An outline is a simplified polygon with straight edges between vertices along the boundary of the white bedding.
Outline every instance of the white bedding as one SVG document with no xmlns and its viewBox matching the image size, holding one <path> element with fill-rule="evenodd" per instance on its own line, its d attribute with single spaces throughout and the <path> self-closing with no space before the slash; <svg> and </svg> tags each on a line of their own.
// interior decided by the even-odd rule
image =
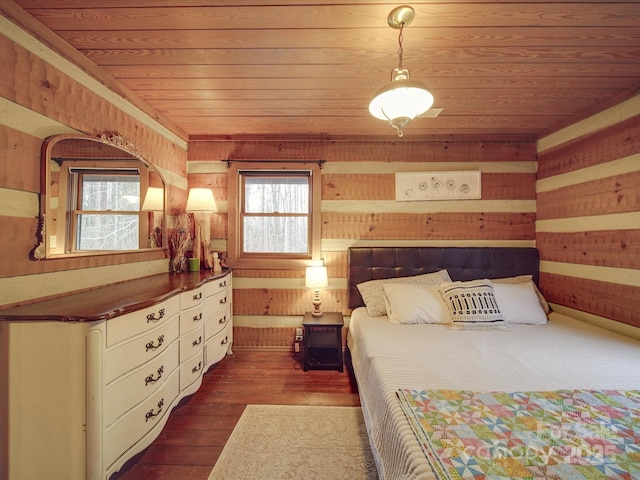
<svg viewBox="0 0 640 480">
<path fill-rule="evenodd" d="M 578 321 L 556 313 L 551 313 L 549 325 L 509 325 L 509 331 L 469 331 L 451 330 L 445 325 L 399 325 L 390 323 L 386 317 L 369 317 L 363 307 L 352 312 L 348 342 L 370 439 L 381 479 L 392 480 L 427 479 L 435 478 L 398 404 L 395 393 L 400 388 L 433 389 L 460 389 L 484 391 L 510 391 L 577 389 L 640 389 L 640 342 Z"/>
</svg>

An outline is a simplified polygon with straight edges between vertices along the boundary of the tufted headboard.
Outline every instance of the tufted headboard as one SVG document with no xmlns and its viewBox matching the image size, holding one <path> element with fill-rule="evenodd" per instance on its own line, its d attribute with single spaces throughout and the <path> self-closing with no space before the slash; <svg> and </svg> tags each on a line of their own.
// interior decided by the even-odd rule
<svg viewBox="0 0 640 480">
<path fill-rule="evenodd" d="M 536 285 L 539 279 L 539 255 L 536 248 L 500 247 L 351 247 L 348 252 L 348 264 L 349 309 L 364 305 L 356 284 L 366 281 L 377 279 L 409 276 L 434 272 L 444 269 L 448 270 L 451 279 L 455 281 L 463 281 L 482 278 L 500 278 L 521 275 L 532 275 Z"/>
</svg>

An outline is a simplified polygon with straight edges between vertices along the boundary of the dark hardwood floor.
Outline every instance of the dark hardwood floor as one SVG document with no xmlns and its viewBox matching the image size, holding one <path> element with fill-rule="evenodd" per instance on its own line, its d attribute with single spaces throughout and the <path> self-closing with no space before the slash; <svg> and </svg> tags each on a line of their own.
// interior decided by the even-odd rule
<svg viewBox="0 0 640 480">
<path fill-rule="evenodd" d="M 210 473 L 224 446 L 247 404 L 359 406 L 357 390 L 346 368 L 343 373 L 336 371 L 303 371 L 299 360 L 290 353 L 282 351 L 262 351 L 237 349 L 205 374 L 201 388 L 175 408 L 160 436 L 146 449 L 126 464 L 121 471 L 111 476 L 110 480 L 207 480 Z"/>
</svg>

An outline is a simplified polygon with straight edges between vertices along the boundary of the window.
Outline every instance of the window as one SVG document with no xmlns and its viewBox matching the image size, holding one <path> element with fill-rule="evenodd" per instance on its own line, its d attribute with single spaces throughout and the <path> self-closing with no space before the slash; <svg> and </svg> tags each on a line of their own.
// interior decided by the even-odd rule
<svg viewBox="0 0 640 480">
<path fill-rule="evenodd" d="M 306 164 L 301 162 L 282 165 L 262 164 L 259 168 L 252 164 L 232 164 L 230 168 L 229 209 L 229 230 L 228 263 L 235 268 L 291 268 L 304 265 L 308 260 L 320 258 L 320 172 L 318 164 Z"/>
<path fill-rule="evenodd" d="M 65 234 L 61 237 L 67 239 L 59 253 L 102 251 L 124 251 L 137 250 L 142 246 L 146 247 L 146 229 L 141 227 L 145 224 L 142 217 L 147 212 L 140 212 L 141 192 L 146 191 L 147 182 L 142 180 L 140 169 L 122 166 L 115 164 L 106 168 L 98 168 L 93 165 L 85 164 L 81 161 L 62 162 L 61 169 L 59 216 L 67 219 Z"/>
<path fill-rule="evenodd" d="M 73 250 L 134 250 L 139 248 L 140 200 L 140 183 L 138 173 L 133 174 L 125 172 L 96 174 L 80 170 L 79 172 L 72 172 L 72 178 L 77 176 L 74 180 L 77 185 L 77 196 L 73 196 L 74 207 L 71 211 L 73 216 L 71 225 L 74 230 L 69 237 L 74 239 Z"/>
</svg>

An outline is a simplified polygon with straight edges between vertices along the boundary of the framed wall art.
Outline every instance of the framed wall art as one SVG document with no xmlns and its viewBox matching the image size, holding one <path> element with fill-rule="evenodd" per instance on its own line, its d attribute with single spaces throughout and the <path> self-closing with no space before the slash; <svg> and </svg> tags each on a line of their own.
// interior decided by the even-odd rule
<svg viewBox="0 0 640 480">
<path fill-rule="evenodd" d="M 395 179 L 396 201 L 452 200 L 481 199 L 481 171 L 452 171 L 418 172 L 411 173 L 407 172 L 396 173 Z"/>
</svg>

